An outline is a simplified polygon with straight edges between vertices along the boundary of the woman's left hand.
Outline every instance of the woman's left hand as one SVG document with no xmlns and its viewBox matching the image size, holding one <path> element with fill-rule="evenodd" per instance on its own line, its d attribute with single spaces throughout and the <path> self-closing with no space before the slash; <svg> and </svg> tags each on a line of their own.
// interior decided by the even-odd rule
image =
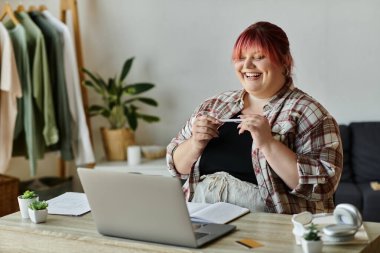
<svg viewBox="0 0 380 253">
<path fill-rule="evenodd" d="M 241 119 L 243 119 L 243 120 L 239 125 L 238 124 L 239 134 L 241 134 L 245 131 L 249 131 L 250 132 L 255 144 L 257 148 L 262 148 L 269 143 L 274 140 L 272 136 L 271 129 L 270 125 L 266 117 L 256 114 L 252 114 L 254 115 L 241 115 Z"/>
<path fill-rule="evenodd" d="M 285 145 L 279 141 L 277 141 L 273 138 L 270 125 L 267 118 L 263 116 L 259 115 L 240 115 L 243 120 L 238 126 L 239 134 L 243 133 L 245 131 L 249 131 L 251 135 L 256 147 L 260 149 L 266 160 L 269 165 L 274 171 L 286 184 L 290 189 L 294 189 L 298 184 L 299 180 L 299 176 L 297 168 L 297 158 L 295 153 Z"/>
</svg>

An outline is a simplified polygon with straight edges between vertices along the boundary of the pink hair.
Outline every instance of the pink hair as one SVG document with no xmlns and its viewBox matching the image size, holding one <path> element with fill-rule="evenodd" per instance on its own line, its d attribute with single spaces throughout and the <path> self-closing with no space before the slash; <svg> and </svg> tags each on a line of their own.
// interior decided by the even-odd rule
<svg viewBox="0 0 380 253">
<path fill-rule="evenodd" d="M 238 60 L 241 56 L 241 52 L 249 48 L 256 48 L 259 50 L 273 62 L 277 64 L 283 64 L 286 68 L 289 76 L 292 70 L 293 64 L 293 59 L 290 52 L 289 43 L 288 38 L 285 32 L 279 27 L 271 23 L 262 21 L 251 25 L 242 32 L 239 36 L 235 43 L 233 50 L 232 56 L 232 60 Z"/>
</svg>

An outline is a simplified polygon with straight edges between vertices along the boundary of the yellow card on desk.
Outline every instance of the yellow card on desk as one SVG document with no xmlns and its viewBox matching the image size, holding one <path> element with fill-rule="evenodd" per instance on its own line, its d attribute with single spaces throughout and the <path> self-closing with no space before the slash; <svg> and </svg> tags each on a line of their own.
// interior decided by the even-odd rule
<svg viewBox="0 0 380 253">
<path fill-rule="evenodd" d="M 245 238 L 237 241 L 236 242 L 248 248 L 252 248 L 250 249 L 257 248 L 262 246 L 264 245 L 252 239 L 246 238 Z"/>
</svg>

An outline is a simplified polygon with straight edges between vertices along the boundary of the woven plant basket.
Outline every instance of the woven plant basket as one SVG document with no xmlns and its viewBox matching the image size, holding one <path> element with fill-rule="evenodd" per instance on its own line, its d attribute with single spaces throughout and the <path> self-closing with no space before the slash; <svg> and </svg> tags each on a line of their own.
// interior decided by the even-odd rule
<svg viewBox="0 0 380 253">
<path fill-rule="evenodd" d="M 14 177 L 9 176 L 0 174 L 0 217 L 11 213 L 16 212 L 19 210 L 17 198 L 19 194 L 19 179 Z"/>
<path fill-rule="evenodd" d="M 115 129 L 101 128 L 102 139 L 107 159 L 111 161 L 122 161 L 127 159 L 126 150 L 128 146 L 136 144 L 135 140 L 135 136 L 133 131 L 127 128 L 119 129 Z"/>
</svg>

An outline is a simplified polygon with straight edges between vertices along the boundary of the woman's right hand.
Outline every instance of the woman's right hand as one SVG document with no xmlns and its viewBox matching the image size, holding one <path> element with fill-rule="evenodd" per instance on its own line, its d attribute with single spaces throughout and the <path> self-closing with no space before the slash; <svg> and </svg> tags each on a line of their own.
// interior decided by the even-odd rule
<svg viewBox="0 0 380 253">
<path fill-rule="evenodd" d="M 207 144 L 211 139 L 219 136 L 218 128 L 222 123 L 218 120 L 211 116 L 203 115 L 197 117 L 193 119 L 192 126 L 192 133 L 191 137 L 179 145 L 173 154 L 173 160 L 175 168 L 177 172 L 183 175 L 187 175 L 191 173 L 191 170 L 194 164 L 199 158 Z"/>
<path fill-rule="evenodd" d="M 193 147 L 194 148 L 199 151 L 203 151 L 209 141 L 213 138 L 219 137 L 218 128 L 221 124 L 221 122 L 215 118 L 211 116 L 207 115 L 203 115 L 195 118 L 193 122 L 192 129 L 192 136 L 190 139 L 191 142 Z"/>
</svg>

